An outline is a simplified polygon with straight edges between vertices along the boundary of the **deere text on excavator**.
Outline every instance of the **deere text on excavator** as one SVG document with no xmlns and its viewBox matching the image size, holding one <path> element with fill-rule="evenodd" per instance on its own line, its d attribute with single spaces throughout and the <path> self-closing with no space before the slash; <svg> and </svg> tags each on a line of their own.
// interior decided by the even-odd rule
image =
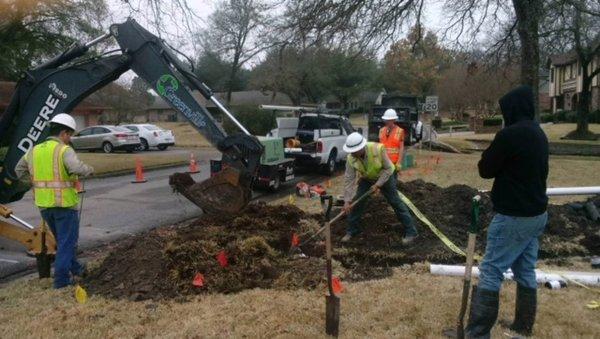
<svg viewBox="0 0 600 339">
<path fill-rule="evenodd" d="M 47 122 L 56 114 L 70 111 L 84 98 L 116 79 L 126 71 L 131 70 L 144 80 L 174 109 L 186 117 L 197 130 L 223 154 L 223 170 L 210 179 L 197 183 L 186 173 L 175 173 L 170 178 L 170 183 L 173 188 L 208 213 L 235 213 L 244 208 L 250 200 L 252 180 L 257 171 L 264 147 L 213 95 L 212 91 L 194 75 L 192 70 L 180 61 L 168 44 L 142 27 L 132 18 L 123 23 L 112 25 L 108 33 L 82 45 L 77 43 L 60 55 L 25 73 L 17 83 L 15 93 L 5 113 L 0 120 L 0 149 L 6 148 L 5 158 L 0 157 L 0 204 L 17 201 L 29 190 L 28 185 L 18 181 L 14 172 L 15 165 L 23 155 L 37 143 L 45 140 Z M 208 111 L 192 97 L 193 90 L 199 91 L 206 99 L 212 101 L 242 132 L 228 135 Z M 112 37 L 119 44 L 119 49 L 99 55 L 88 53 L 91 47 Z"/>
</svg>

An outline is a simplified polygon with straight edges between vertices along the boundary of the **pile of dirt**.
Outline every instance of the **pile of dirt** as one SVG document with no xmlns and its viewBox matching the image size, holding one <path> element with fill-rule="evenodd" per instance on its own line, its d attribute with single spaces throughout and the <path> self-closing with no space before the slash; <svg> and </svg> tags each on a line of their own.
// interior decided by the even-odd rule
<svg viewBox="0 0 600 339">
<path fill-rule="evenodd" d="M 292 233 L 303 234 L 316 232 L 320 224 L 319 216 L 310 216 L 293 206 L 269 206 L 264 203 L 250 204 L 239 216 L 213 216 L 200 218 L 182 227 L 173 226 L 154 230 L 129 239 L 112 250 L 99 266 L 91 271 L 85 282 L 91 292 L 118 298 L 128 298 L 134 300 L 171 298 L 186 295 L 210 292 L 231 293 L 253 288 L 315 288 L 323 279 L 324 262 L 321 255 L 305 258 L 289 254 Z M 192 284 L 199 273 L 202 286 Z"/>
<path fill-rule="evenodd" d="M 346 244 L 337 244 L 336 257 L 356 279 L 362 279 L 364 275 L 383 276 L 391 272 L 390 267 L 408 263 L 424 261 L 451 264 L 465 262 L 463 257 L 449 250 L 429 228 L 415 217 L 419 236 L 413 245 L 406 247 L 399 246 L 403 233 L 403 229 L 396 219 L 392 210 L 381 195 L 375 197 L 369 202 L 370 206 L 363 217 L 363 232 Z M 406 183 L 399 183 L 399 188 L 429 220 L 460 248 L 466 248 L 468 227 L 471 221 L 470 209 L 472 197 L 478 194 L 477 190 L 465 185 L 455 185 L 445 188 L 419 180 Z M 541 239 L 539 258 L 596 255 L 600 254 L 600 223 L 591 221 L 583 212 L 574 209 L 568 205 L 548 205 L 549 222 Z M 494 214 L 489 194 L 480 194 L 482 198 L 480 204 L 480 231 L 476 248 L 477 253 L 484 254 L 487 228 Z M 344 226 L 339 224 L 335 231 L 338 239 L 345 233 Z M 600 203 L 599 197 L 595 203 Z"/>
<path fill-rule="evenodd" d="M 91 273 L 85 283 L 91 292 L 113 297 L 136 300 L 170 298 L 203 293 L 232 293 L 251 288 L 274 288 L 278 289 L 315 288 L 324 282 L 324 245 L 321 239 L 301 247 L 306 256 L 290 255 L 292 234 L 300 235 L 300 240 L 305 240 L 321 226 L 324 220 L 322 216 L 308 214 L 291 205 L 270 206 L 263 203 L 250 204 L 240 215 L 205 216 L 187 224 L 160 228 L 129 239 L 115 247 Z M 414 262 L 463 263 L 465 258 L 452 252 L 423 224 L 415 218 L 420 235 L 414 244 L 404 247 L 400 245 L 403 232 L 392 210 L 380 195 L 371 199 L 368 210 L 363 217 L 364 232 L 343 245 L 340 240 L 345 231 L 345 222 L 341 221 L 334 226 L 334 257 L 336 261 L 336 274 L 346 280 L 363 280 L 389 276 L 392 267 Z M 400 190 L 453 242 L 461 248 L 466 247 L 471 199 L 478 191 L 467 186 L 459 185 L 444 188 L 419 180 L 399 185 Z M 600 236 L 597 223 L 590 221 L 580 212 L 567 205 L 549 207 L 549 224 L 541 240 L 540 257 L 547 258 L 600 254 Z M 482 254 L 485 247 L 485 231 L 493 215 L 492 206 L 489 197 L 483 193 L 481 203 L 481 231 L 477 246 L 478 253 Z"/>
</svg>

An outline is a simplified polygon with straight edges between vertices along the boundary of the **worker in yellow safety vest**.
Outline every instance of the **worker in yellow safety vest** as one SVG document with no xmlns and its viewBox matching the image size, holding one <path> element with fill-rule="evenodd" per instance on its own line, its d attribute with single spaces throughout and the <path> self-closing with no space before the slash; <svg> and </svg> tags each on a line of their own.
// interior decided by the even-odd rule
<svg viewBox="0 0 600 339">
<path fill-rule="evenodd" d="M 69 146 L 71 138 L 76 129 L 76 122 L 70 115 L 62 113 L 52 117 L 49 126 L 49 137 L 43 142 L 35 146 L 24 155 L 15 167 L 16 176 L 22 179 L 29 176 L 33 189 L 35 205 L 40 208 L 42 217 L 53 233 L 57 241 L 57 251 L 55 261 L 54 288 L 61 288 L 72 284 L 74 278 L 82 275 L 86 268 L 76 260 L 77 245 L 79 234 L 79 221 L 78 210 L 79 198 L 75 186 L 78 176 L 87 176 L 93 174 L 93 168 L 82 163 L 77 157 L 73 149 Z"/>
<path fill-rule="evenodd" d="M 396 124 L 398 116 L 394 109 L 388 109 L 383 113 L 382 119 L 385 124 L 379 131 L 379 142 L 384 145 L 388 156 L 394 165 L 397 173 L 401 170 L 402 164 L 404 145 L 404 129 Z"/>
<path fill-rule="evenodd" d="M 344 181 L 344 210 L 348 215 L 348 226 L 346 234 L 341 240 L 346 243 L 361 232 L 360 221 L 366 205 L 367 199 L 360 200 L 352 209 L 350 205 L 352 200 L 361 196 L 370 190 L 373 185 L 381 192 L 393 209 L 398 219 L 404 225 L 404 232 L 402 240 L 402 245 L 407 245 L 413 242 L 417 235 L 413 220 L 407 207 L 400 199 L 396 185 L 396 180 L 392 178 L 395 168 L 388 156 L 384 144 L 369 142 L 360 134 L 355 132 L 349 135 L 343 148 L 348 153 Z M 358 177 L 358 186 L 353 196 L 355 182 Z"/>
</svg>

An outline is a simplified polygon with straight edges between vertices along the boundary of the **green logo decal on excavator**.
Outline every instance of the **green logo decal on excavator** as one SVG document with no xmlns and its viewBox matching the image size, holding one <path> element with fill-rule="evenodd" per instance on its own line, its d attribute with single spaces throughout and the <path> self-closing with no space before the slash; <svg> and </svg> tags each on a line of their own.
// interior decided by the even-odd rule
<svg viewBox="0 0 600 339">
<path fill-rule="evenodd" d="M 175 91 L 178 89 L 179 85 L 177 79 L 175 79 L 172 75 L 168 74 L 165 74 L 161 76 L 157 82 L 156 87 L 157 90 L 160 95 L 166 95 L 168 89 Z"/>
</svg>

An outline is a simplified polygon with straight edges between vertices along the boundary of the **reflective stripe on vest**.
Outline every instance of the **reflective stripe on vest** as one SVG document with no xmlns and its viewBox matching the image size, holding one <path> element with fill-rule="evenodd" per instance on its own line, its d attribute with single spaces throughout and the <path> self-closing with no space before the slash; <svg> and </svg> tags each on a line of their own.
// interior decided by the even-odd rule
<svg viewBox="0 0 600 339">
<path fill-rule="evenodd" d="M 387 129 L 385 126 L 380 129 L 379 135 L 379 139 L 380 143 L 386 147 L 386 152 L 392 163 L 396 165 L 397 169 L 400 169 L 401 164 L 399 160 L 401 151 L 399 151 L 403 148 L 404 136 L 404 130 L 400 127 L 396 125 L 392 131 L 391 131 L 388 136 Z"/>
<path fill-rule="evenodd" d="M 365 166 L 365 162 L 349 154 L 347 160 L 353 168 L 355 168 L 359 173 L 361 178 L 364 178 L 370 180 L 375 180 L 378 178 L 381 171 L 383 167 L 383 161 L 381 157 L 381 153 L 384 147 L 382 144 L 372 142 L 368 142 L 365 149 L 366 151 L 365 157 L 366 163 L 366 168 Z"/>
<path fill-rule="evenodd" d="M 76 206 L 79 202 L 79 198 L 75 189 L 76 176 L 70 176 L 67 172 L 63 160 L 64 154 L 69 147 L 53 139 L 49 139 L 33 148 L 28 162 L 30 166 L 34 191 L 35 203 L 38 207 L 44 208 L 61 207 L 69 208 Z"/>
</svg>

